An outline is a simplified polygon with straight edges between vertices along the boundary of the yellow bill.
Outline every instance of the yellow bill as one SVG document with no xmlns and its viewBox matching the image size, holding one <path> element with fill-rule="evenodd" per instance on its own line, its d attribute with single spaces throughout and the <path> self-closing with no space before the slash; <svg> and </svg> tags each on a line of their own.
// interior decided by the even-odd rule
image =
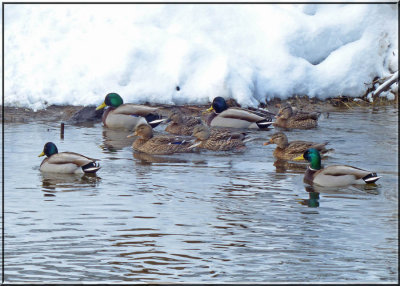
<svg viewBox="0 0 400 286">
<path fill-rule="evenodd" d="M 210 112 L 214 110 L 212 106 L 206 110 L 202 112 L 204 114 Z"/>
<path fill-rule="evenodd" d="M 106 103 L 104 102 L 95 109 L 97 110 L 102 109 L 102 108 L 106 107 Z"/>
<path fill-rule="evenodd" d="M 37 156 L 40 157 L 41 157 L 45 155 L 44 151 L 42 151 L 42 153 Z"/>
</svg>

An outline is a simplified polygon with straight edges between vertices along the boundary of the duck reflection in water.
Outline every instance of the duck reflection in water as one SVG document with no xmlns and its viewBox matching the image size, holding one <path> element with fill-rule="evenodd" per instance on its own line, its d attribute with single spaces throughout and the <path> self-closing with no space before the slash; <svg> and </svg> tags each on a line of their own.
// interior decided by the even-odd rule
<svg viewBox="0 0 400 286">
<path fill-rule="evenodd" d="M 280 159 L 279 159 L 275 161 L 273 165 L 276 167 L 276 173 L 286 173 L 287 170 L 293 171 L 295 173 L 304 173 L 306 170 L 308 165 L 303 163 L 296 163 Z"/>
<path fill-rule="evenodd" d="M 103 150 L 107 150 L 111 152 L 115 152 L 121 150 L 126 147 L 131 146 L 133 142 L 136 139 L 132 138 L 127 138 L 127 137 L 130 133 L 130 131 L 121 130 L 115 129 L 104 128 L 102 133 L 103 137 L 103 143 L 101 146 Z"/>
<path fill-rule="evenodd" d="M 138 160 L 135 160 L 141 164 L 148 165 L 154 163 L 188 163 L 188 161 L 183 159 L 175 158 L 169 156 L 165 156 L 153 155 L 145 153 L 139 152 L 133 152 L 133 157 Z"/>
<path fill-rule="evenodd" d="M 305 190 L 309 195 L 309 199 L 302 199 L 298 202 L 303 205 L 307 205 L 309 207 L 319 207 L 320 194 L 324 194 L 325 197 L 341 199 L 347 199 L 351 198 L 355 199 L 360 198 L 357 196 L 364 195 L 378 195 L 379 193 L 378 186 L 375 184 L 369 184 L 367 185 L 353 185 L 345 187 L 323 187 L 315 185 L 312 186 L 310 185 L 305 186 Z M 356 195 L 356 197 L 350 196 L 352 195 Z"/>
<path fill-rule="evenodd" d="M 54 195 L 55 192 L 59 191 L 63 192 L 80 191 L 84 189 L 90 189 L 96 187 L 102 179 L 95 174 L 72 174 L 50 173 L 45 173 L 41 172 L 42 182 L 42 191 L 46 193 L 45 195 L 50 193 Z"/>
</svg>

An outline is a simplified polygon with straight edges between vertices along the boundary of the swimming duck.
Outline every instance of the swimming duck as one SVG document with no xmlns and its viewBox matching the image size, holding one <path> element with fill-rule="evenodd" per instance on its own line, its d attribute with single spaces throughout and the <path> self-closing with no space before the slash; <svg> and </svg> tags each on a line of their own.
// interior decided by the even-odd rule
<svg viewBox="0 0 400 286">
<path fill-rule="evenodd" d="M 206 121 L 207 125 L 212 127 L 216 126 L 220 127 L 243 128 L 249 128 L 266 129 L 271 125 L 274 114 L 262 109 L 254 110 L 245 109 L 237 107 L 233 107 L 229 108 L 224 98 L 222 97 L 216 97 L 213 101 L 211 107 L 204 112 L 209 112 L 213 111 L 208 117 Z"/>
<path fill-rule="evenodd" d="M 61 173 L 73 173 L 77 174 L 82 173 L 96 173 L 100 168 L 99 164 L 94 162 L 99 161 L 99 159 L 93 159 L 77 153 L 71 152 L 64 152 L 58 153 L 58 150 L 55 144 L 51 142 L 47 142 L 44 146 L 43 152 L 38 156 L 40 157 L 46 155 L 47 157 L 42 162 L 40 166 L 40 170 L 44 172 Z"/>
<path fill-rule="evenodd" d="M 183 116 L 181 112 L 177 110 L 174 110 L 170 115 L 167 121 L 167 122 L 171 122 L 165 129 L 167 132 L 178 135 L 188 135 L 186 136 L 192 135 L 194 126 L 198 125 L 202 122 L 200 118 Z"/>
<path fill-rule="evenodd" d="M 201 124 L 194 127 L 192 135 L 197 138 L 194 145 L 191 147 L 197 147 L 210 150 L 217 151 L 239 150 L 245 148 L 244 140 L 246 135 L 243 133 L 234 133 L 224 130 L 211 130 L 206 126 Z"/>
<path fill-rule="evenodd" d="M 175 136 L 165 135 L 161 135 L 154 138 L 153 133 L 151 126 L 147 124 L 141 124 L 137 126 L 134 134 L 128 135 L 128 137 L 137 136 L 141 137 L 133 141 L 132 147 L 134 150 L 149 154 L 158 155 L 164 155 L 176 153 L 188 152 L 192 152 L 194 150 L 192 148 L 188 148 L 194 143 L 189 140 Z"/>
<path fill-rule="evenodd" d="M 309 129 L 317 127 L 317 121 L 320 113 L 314 112 L 310 113 L 298 111 L 293 108 L 291 105 L 286 105 L 281 108 L 276 116 L 276 121 L 272 124 L 277 127 L 292 129 Z"/>
<path fill-rule="evenodd" d="M 273 134 L 269 141 L 265 142 L 264 145 L 276 144 L 277 146 L 273 153 L 274 157 L 278 159 L 287 160 L 292 160 L 297 157 L 303 154 L 307 149 L 312 148 L 317 149 L 321 154 L 325 154 L 330 151 L 333 151 L 333 149 L 325 149 L 328 142 L 322 143 L 317 143 L 306 141 L 293 141 L 289 143 L 286 135 L 282 132 L 278 132 Z"/>
<path fill-rule="evenodd" d="M 325 187 L 338 187 L 355 184 L 367 184 L 376 182 L 380 177 L 374 172 L 369 171 L 346 165 L 332 165 L 325 168 L 321 168 L 321 160 L 320 153 L 315 148 L 310 148 L 305 151 L 302 155 L 293 160 L 302 160 L 304 159 L 310 162 L 310 165 L 307 169 L 304 176 L 304 182 L 310 185 L 314 185 L 313 184 Z"/>
<path fill-rule="evenodd" d="M 157 107 L 151 107 L 143 105 L 128 104 L 124 104 L 122 98 L 118 93 L 114 93 L 107 94 L 103 103 L 95 109 L 98 110 L 108 106 L 108 107 L 104 112 L 102 116 L 102 121 L 105 126 L 112 129 L 123 129 L 131 131 L 135 129 L 137 125 L 144 123 L 150 124 L 153 128 L 163 121 L 164 121 L 158 113 Z"/>
</svg>

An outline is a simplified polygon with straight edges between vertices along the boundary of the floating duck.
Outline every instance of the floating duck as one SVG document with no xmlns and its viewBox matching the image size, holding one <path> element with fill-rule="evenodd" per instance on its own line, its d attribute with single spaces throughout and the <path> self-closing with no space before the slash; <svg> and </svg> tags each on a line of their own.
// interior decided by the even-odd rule
<svg viewBox="0 0 400 286">
<path fill-rule="evenodd" d="M 234 133 L 224 130 L 215 129 L 211 130 L 207 126 L 203 125 L 198 125 L 194 127 L 192 135 L 197 138 L 194 145 L 191 147 L 197 147 L 210 150 L 217 151 L 239 150 L 245 148 L 244 139 L 245 141 L 245 133 Z"/>
<path fill-rule="evenodd" d="M 325 168 L 321 168 L 321 160 L 320 153 L 315 148 L 310 148 L 305 151 L 304 154 L 294 159 L 295 160 L 302 160 L 304 159 L 310 162 L 310 165 L 307 169 L 304 176 L 304 182 L 310 185 L 314 185 L 313 184 L 325 187 L 338 187 L 350 185 L 355 184 L 364 184 L 375 183 L 380 177 L 374 172 L 369 171 L 354 167 L 346 165 L 332 165 Z"/>
<path fill-rule="evenodd" d="M 213 101 L 211 107 L 204 112 L 212 112 L 206 121 L 208 126 L 238 128 L 248 128 L 265 129 L 269 127 L 273 123 L 272 121 L 274 114 L 262 109 L 254 110 L 245 109 L 237 107 L 233 107 L 229 108 L 224 98 L 222 97 L 216 97 Z"/>
<path fill-rule="evenodd" d="M 107 94 L 103 103 L 95 109 L 98 110 L 108 106 L 108 107 L 104 112 L 102 116 L 102 121 L 105 126 L 112 129 L 123 129 L 131 131 L 135 129 L 137 125 L 144 124 L 149 124 L 154 128 L 163 121 L 164 121 L 158 113 L 158 109 L 155 107 L 151 107 L 143 105 L 128 104 L 124 104 L 122 98 L 118 93 L 114 93 Z"/>
<path fill-rule="evenodd" d="M 202 123 L 201 119 L 200 118 L 183 116 L 183 115 L 180 111 L 176 110 L 174 110 L 170 115 L 167 121 L 165 122 L 170 122 L 170 124 L 164 130 L 172 134 L 179 135 L 184 135 L 188 136 L 193 134 L 193 128 L 197 125 Z"/>
<path fill-rule="evenodd" d="M 282 132 L 278 132 L 273 134 L 269 141 L 265 142 L 264 145 L 276 144 L 277 146 L 273 153 L 274 157 L 278 159 L 285 160 L 292 160 L 297 157 L 303 154 L 307 149 L 312 148 L 317 149 L 322 155 L 334 150 L 332 149 L 325 149 L 328 142 L 322 143 L 316 143 L 308 141 L 293 141 L 289 143 L 286 135 Z"/>
<path fill-rule="evenodd" d="M 57 173 L 67 173 L 71 174 L 73 173 L 77 174 L 82 173 L 96 173 L 100 168 L 99 164 L 95 162 L 100 160 L 98 159 L 93 159 L 77 153 L 71 152 L 64 152 L 58 153 L 58 150 L 55 144 L 51 142 L 47 142 L 44 146 L 43 152 L 38 156 L 40 157 L 46 155 L 47 157 L 42 162 L 40 166 L 40 171 L 46 172 Z"/>
<path fill-rule="evenodd" d="M 283 128 L 292 129 L 309 129 L 317 127 L 317 121 L 320 113 L 315 112 L 309 113 L 298 111 L 293 109 L 293 107 L 289 105 L 284 105 L 279 111 L 273 124 L 274 126 Z"/>
<path fill-rule="evenodd" d="M 191 152 L 194 150 L 190 147 L 193 143 L 192 141 L 177 136 L 165 135 L 153 136 L 153 132 L 151 126 L 147 124 L 142 124 L 137 126 L 134 134 L 128 135 L 128 137 L 137 136 L 141 137 L 133 141 L 132 147 L 135 151 L 139 151 L 144 153 L 156 155 L 164 155 L 176 153 Z"/>
</svg>

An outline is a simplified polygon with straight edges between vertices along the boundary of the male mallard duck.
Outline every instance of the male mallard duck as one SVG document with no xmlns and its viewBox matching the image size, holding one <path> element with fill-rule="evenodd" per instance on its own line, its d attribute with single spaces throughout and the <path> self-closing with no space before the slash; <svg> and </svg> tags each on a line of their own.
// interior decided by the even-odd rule
<svg viewBox="0 0 400 286">
<path fill-rule="evenodd" d="M 58 150 L 55 144 L 51 142 L 47 142 L 44 146 L 43 152 L 38 156 L 40 157 L 46 155 L 47 157 L 42 162 L 40 166 L 40 170 L 44 172 L 61 173 L 96 173 L 100 168 L 99 164 L 94 162 L 99 161 L 99 159 L 93 159 L 77 153 L 71 152 L 64 152 L 58 153 Z"/>
<path fill-rule="evenodd" d="M 194 127 L 192 135 L 197 138 L 196 143 L 191 147 L 197 147 L 211 150 L 216 151 L 220 151 L 237 150 L 245 148 L 244 140 L 246 135 L 242 133 L 232 133 L 228 131 L 224 130 L 210 130 L 207 126 L 203 125 L 198 125 Z"/>
<path fill-rule="evenodd" d="M 194 150 L 192 148 L 188 148 L 193 144 L 190 140 L 186 140 L 175 136 L 161 135 L 153 138 L 153 132 L 151 126 L 147 124 L 141 124 L 135 128 L 137 129 L 134 134 L 128 135 L 128 137 L 137 136 L 141 137 L 133 141 L 132 147 L 134 150 L 149 154 L 158 155 L 164 155 L 176 153 L 188 152 L 192 152 Z"/>
<path fill-rule="evenodd" d="M 174 110 L 170 115 L 167 121 L 167 122 L 171 122 L 165 129 L 167 132 L 178 135 L 188 135 L 186 136 L 192 135 L 193 129 L 195 125 L 201 124 L 201 120 L 200 118 L 183 116 L 181 112 L 177 110 Z"/>
<path fill-rule="evenodd" d="M 224 98 L 220 97 L 215 97 L 212 103 L 212 106 L 205 111 L 208 112 L 213 111 L 207 119 L 206 121 L 207 125 L 214 127 L 215 126 L 220 127 L 243 128 L 251 128 L 266 129 L 272 124 L 273 114 L 265 110 L 260 109 L 256 110 L 251 110 L 235 107 L 228 108 L 228 106 Z"/>
<path fill-rule="evenodd" d="M 325 154 L 330 151 L 333 151 L 333 149 L 327 149 L 325 148 L 328 142 L 322 143 L 317 143 L 306 141 L 293 141 L 289 143 L 286 135 L 282 132 L 278 132 L 273 134 L 269 141 L 265 142 L 264 145 L 276 144 L 277 146 L 273 153 L 274 157 L 284 160 L 292 160 L 297 157 L 303 154 L 307 149 L 312 148 L 317 149 L 321 154 Z"/>
<path fill-rule="evenodd" d="M 319 152 L 313 148 L 305 150 L 304 154 L 294 159 L 295 160 L 300 160 L 304 159 L 310 162 L 310 165 L 307 169 L 304 176 L 304 182 L 310 185 L 314 184 L 325 187 L 337 187 L 355 184 L 373 183 L 377 181 L 380 177 L 376 173 L 368 171 L 354 167 L 346 165 L 335 165 L 329 166 L 325 168 L 321 168 L 321 158 Z"/>
<path fill-rule="evenodd" d="M 104 112 L 102 118 L 103 125 L 112 129 L 123 129 L 131 131 L 135 129 L 139 124 L 146 123 L 150 124 L 152 127 L 156 127 L 159 123 L 163 121 L 160 116 L 157 112 L 157 108 L 142 105 L 128 104 L 123 104 L 123 100 L 119 94 L 115 93 L 110 93 L 106 95 L 104 102 L 95 109 L 98 110 L 108 106 L 108 107 Z"/>
<path fill-rule="evenodd" d="M 317 121 L 320 114 L 315 112 L 309 113 L 298 111 L 293 109 L 293 107 L 289 105 L 284 105 L 279 111 L 273 124 L 274 126 L 292 129 L 290 128 L 303 129 L 309 129 L 317 127 Z"/>
</svg>

